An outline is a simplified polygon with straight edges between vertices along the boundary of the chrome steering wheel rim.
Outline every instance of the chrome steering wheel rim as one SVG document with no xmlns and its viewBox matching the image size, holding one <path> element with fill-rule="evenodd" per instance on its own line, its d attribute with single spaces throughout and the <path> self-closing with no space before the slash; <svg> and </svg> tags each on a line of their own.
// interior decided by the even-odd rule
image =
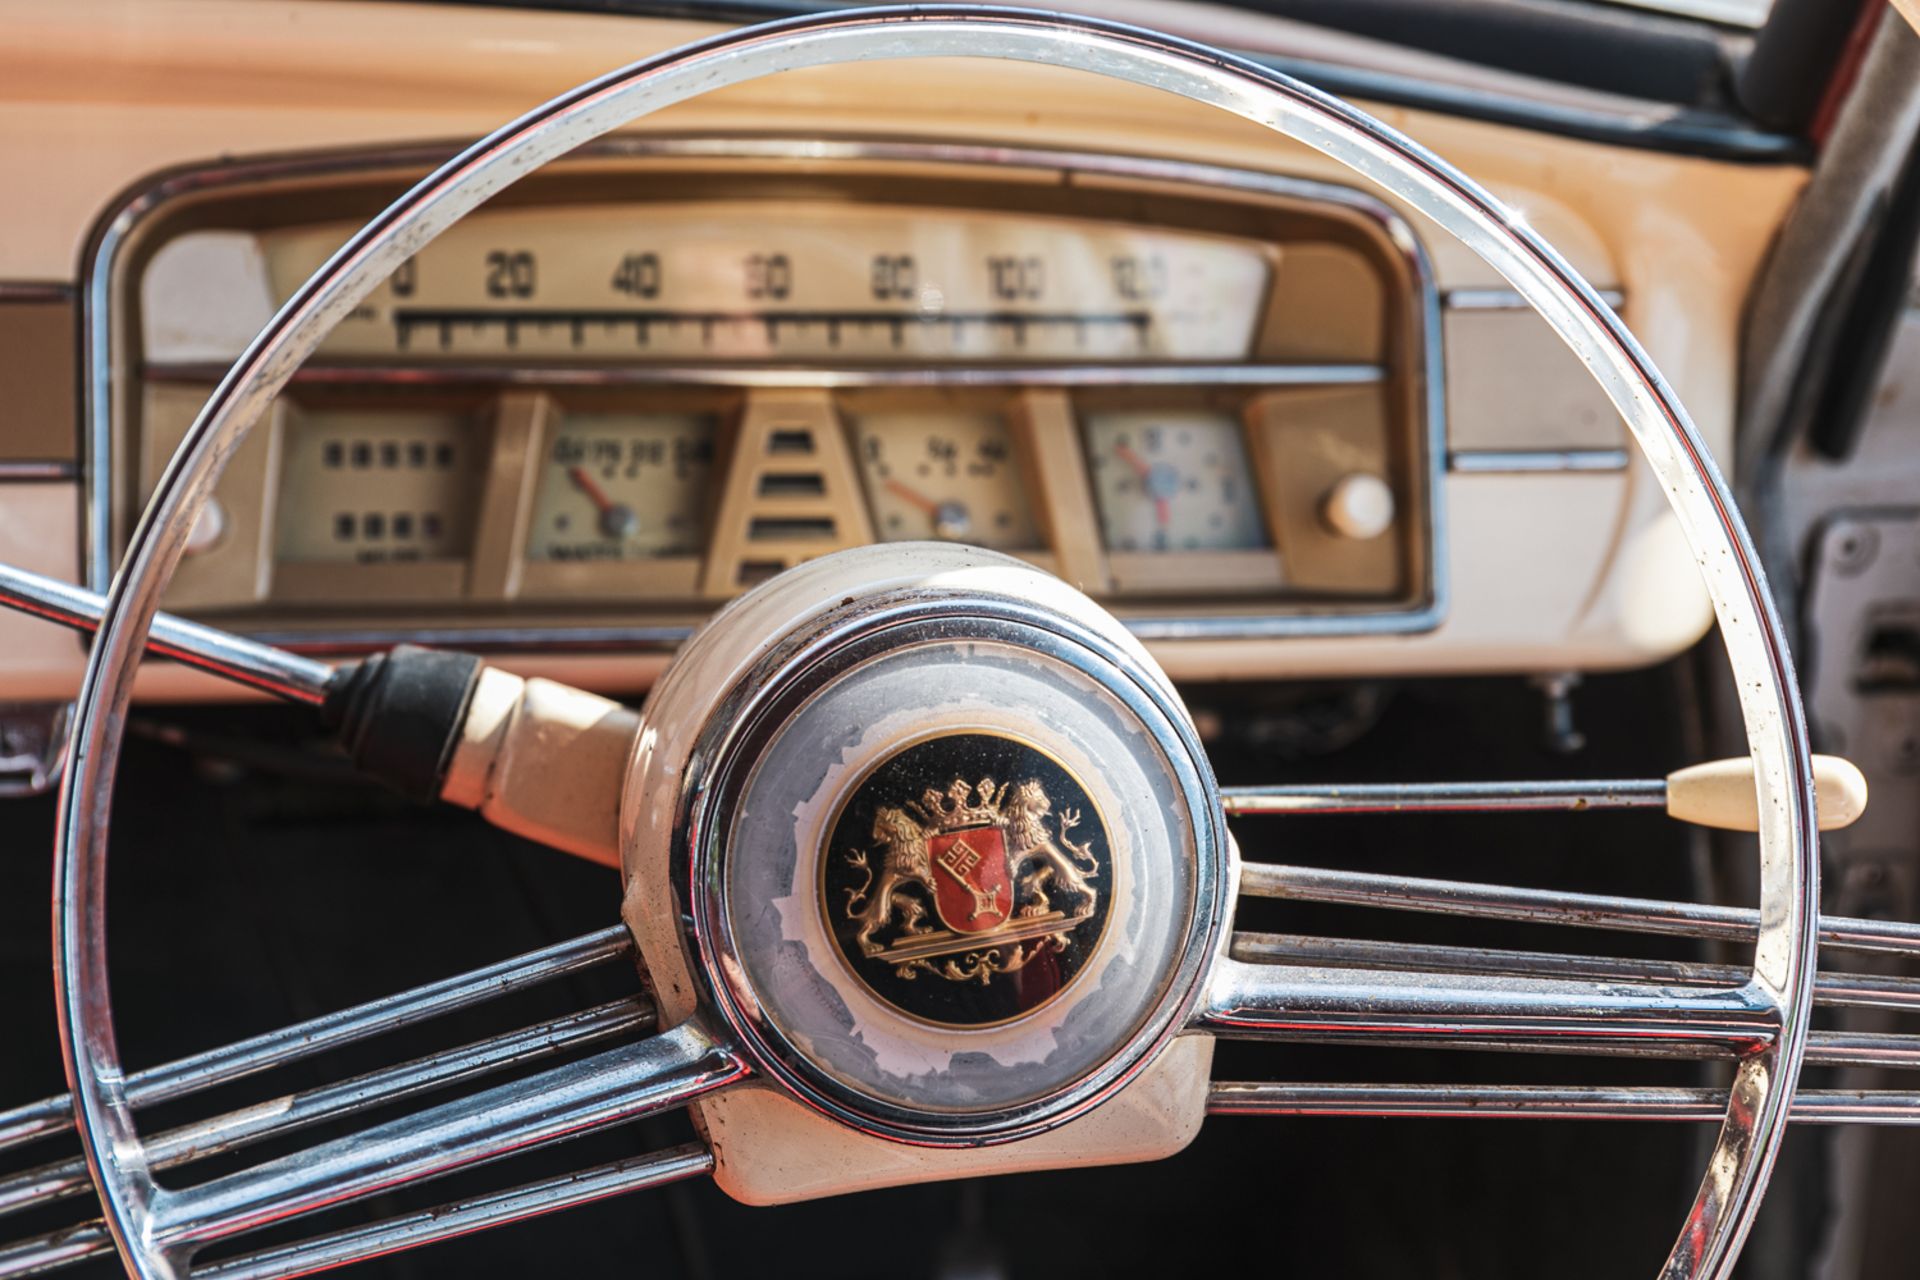
<svg viewBox="0 0 1920 1280">
<path fill-rule="evenodd" d="M 1760 925 L 1747 996 L 1774 1033 L 1739 1062 L 1719 1143 L 1663 1276 L 1724 1276 L 1752 1224 L 1782 1140 L 1808 1034 L 1817 941 L 1818 865 L 1811 758 L 1792 662 L 1757 556 L 1727 487 L 1688 415 L 1633 337 L 1568 263 L 1489 193 L 1414 142 L 1356 109 L 1273 70 L 1195 44 L 1116 24 L 1019 10 L 932 7 L 851 11 L 735 31 L 622 69 L 561 96 L 483 139 L 415 186 L 356 235 L 290 299 L 221 381 L 170 463 L 118 569 L 78 699 L 56 823 L 55 1003 L 81 1140 L 122 1259 L 143 1278 L 178 1275 L 180 1221 L 169 1215 L 169 1192 L 154 1183 L 126 1096 L 108 995 L 104 911 L 110 800 L 136 670 L 160 599 L 228 456 L 330 329 L 403 261 L 486 199 L 575 147 L 673 103 L 789 69 L 921 57 L 982 57 L 1059 66 L 1114 78 L 1220 108 L 1315 148 L 1423 212 L 1495 268 L 1578 354 L 1620 411 L 1666 493 L 1705 579 L 1733 670 L 1755 768 L 1760 818 Z"/>
</svg>

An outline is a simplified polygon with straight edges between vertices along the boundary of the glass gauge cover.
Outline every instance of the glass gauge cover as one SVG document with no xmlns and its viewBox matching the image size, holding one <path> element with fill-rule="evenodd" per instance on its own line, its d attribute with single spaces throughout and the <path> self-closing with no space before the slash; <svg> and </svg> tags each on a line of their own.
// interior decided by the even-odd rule
<svg viewBox="0 0 1920 1280">
<path fill-rule="evenodd" d="M 878 537 L 883 540 L 942 540 L 1006 550 L 1030 550 L 1041 545 L 1036 519 L 1026 493 L 1007 424 L 1000 414 L 987 412 L 896 412 L 864 414 L 853 419 L 856 445 Z"/>
<path fill-rule="evenodd" d="M 713 417 L 685 412 L 567 415 L 551 432 L 539 478 L 527 550 L 529 561 L 625 560 L 697 554 L 700 546 L 701 515 L 713 462 Z"/>
<path fill-rule="evenodd" d="M 1086 415 L 1084 433 L 1104 544 L 1110 552 L 1230 551 L 1263 549 L 1269 545 L 1239 423 L 1230 414 L 1184 409 L 1098 412 Z"/>
</svg>

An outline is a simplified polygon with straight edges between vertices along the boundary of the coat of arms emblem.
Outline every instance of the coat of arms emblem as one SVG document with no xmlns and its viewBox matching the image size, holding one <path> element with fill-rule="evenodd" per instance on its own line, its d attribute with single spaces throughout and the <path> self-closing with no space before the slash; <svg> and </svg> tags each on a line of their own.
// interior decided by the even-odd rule
<svg viewBox="0 0 1920 1280">
<path fill-rule="evenodd" d="M 1032 746 L 989 734 L 960 734 L 920 744 L 892 758 L 863 783 L 836 823 L 825 871 L 829 913 L 844 952 L 871 987 L 917 1016 L 964 1025 L 1025 1012 L 1065 986 L 1099 932 L 1107 881 L 1101 851 L 1106 831 L 1084 790 L 1068 771 Z M 925 990 L 929 982 L 973 992 Z"/>
</svg>

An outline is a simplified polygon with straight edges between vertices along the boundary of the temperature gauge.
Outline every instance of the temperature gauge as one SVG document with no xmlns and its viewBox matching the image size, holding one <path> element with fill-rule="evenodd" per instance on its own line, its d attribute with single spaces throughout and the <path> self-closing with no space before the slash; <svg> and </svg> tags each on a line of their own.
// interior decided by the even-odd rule
<svg viewBox="0 0 1920 1280">
<path fill-rule="evenodd" d="M 885 540 L 935 539 L 1009 550 L 1034 549 L 1040 544 L 1035 518 L 1025 493 L 1006 422 L 999 414 L 962 412 L 902 412 L 866 414 L 854 419 L 857 447 L 878 533 Z"/>
<path fill-rule="evenodd" d="M 1085 437 L 1105 545 L 1109 551 L 1137 552 L 1256 550 L 1268 545 L 1239 424 L 1229 415 L 1201 410 L 1119 411 L 1087 415 Z"/>
<path fill-rule="evenodd" d="M 565 418 L 553 434 L 540 477 L 527 553 L 529 561 L 625 560 L 697 554 L 700 544 L 700 517 L 713 460 L 713 419 L 702 414 L 580 414 Z"/>
</svg>

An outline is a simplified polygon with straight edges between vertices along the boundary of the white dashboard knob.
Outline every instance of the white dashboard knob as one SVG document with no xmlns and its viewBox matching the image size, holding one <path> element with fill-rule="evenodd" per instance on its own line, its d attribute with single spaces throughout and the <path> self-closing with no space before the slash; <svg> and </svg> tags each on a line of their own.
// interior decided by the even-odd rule
<svg viewBox="0 0 1920 1280">
<path fill-rule="evenodd" d="M 1396 509 L 1393 492 L 1384 480 L 1373 474 L 1356 472 L 1343 476 L 1328 492 L 1321 503 L 1321 518 L 1334 533 L 1356 540 L 1373 539 L 1392 527 Z"/>
<path fill-rule="evenodd" d="M 220 542 L 225 533 L 227 525 L 227 513 L 218 498 L 209 498 L 200 511 L 190 532 L 183 553 L 189 556 L 201 554 L 211 549 Z"/>
</svg>

